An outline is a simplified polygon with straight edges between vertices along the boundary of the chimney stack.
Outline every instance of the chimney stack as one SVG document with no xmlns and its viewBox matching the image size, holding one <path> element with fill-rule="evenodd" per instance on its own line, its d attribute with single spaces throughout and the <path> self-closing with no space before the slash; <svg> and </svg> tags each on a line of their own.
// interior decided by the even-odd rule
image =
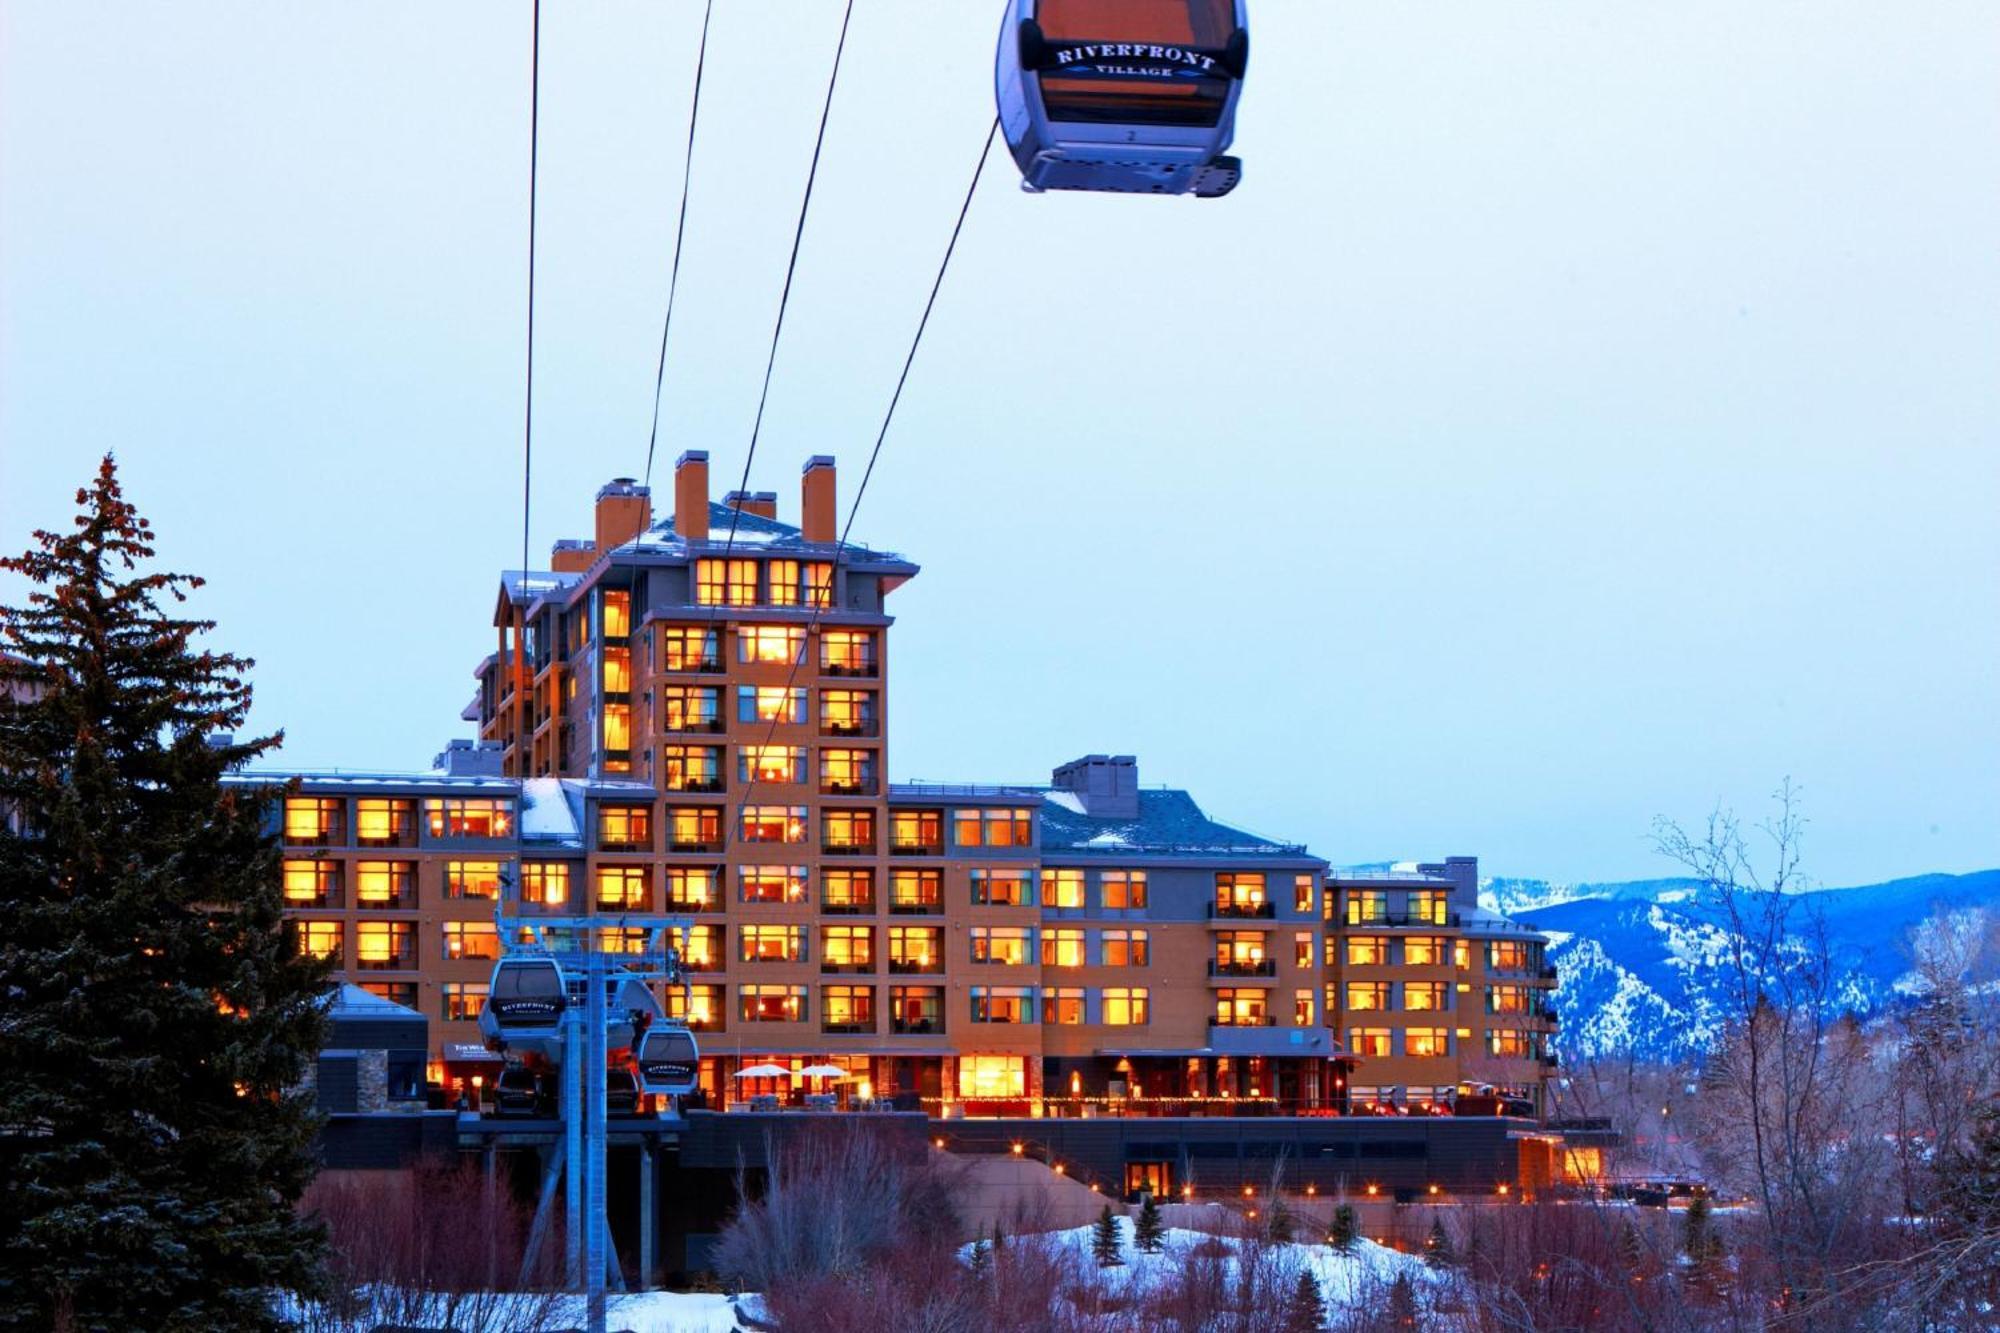
<svg viewBox="0 0 2000 1333">
<path fill-rule="evenodd" d="M 832 456 L 816 455 L 809 458 L 803 467 L 801 532 L 804 540 L 811 542 L 835 543 L 838 539 L 836 476 L 835 460 Z"/>
<path fill-rule="evenodd" d="M 601 554 L 633 540 L 650 528 L 652 514 L 649 488 L 639 485 L 634 478 L 616 478 L 597 492 L 595 504 L 595 549 Z"/>
<path fill-rule="evenodd" d="M 708 453 L 703 450 L 688 450 L 681 455 L 675 466 L 675 530 L 682 539 L 690 541 L 708 540 L 709 530 Z"/>
<path fill-rule="evenodd" d="M 731 491 L 725 495 L 723 502 L 726 507 L 768 519 L 776 520 L 777 498 L 776 492 L 767 491 L 761 492 Z"/>
</svg>

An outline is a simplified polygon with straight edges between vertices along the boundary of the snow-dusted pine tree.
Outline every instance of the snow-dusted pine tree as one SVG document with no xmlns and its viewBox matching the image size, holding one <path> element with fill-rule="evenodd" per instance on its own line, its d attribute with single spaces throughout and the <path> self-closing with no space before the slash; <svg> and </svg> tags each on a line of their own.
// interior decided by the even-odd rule
<svg viewBox="0 0 2000 1333">
<path fill-rule="evenodd" d="M 1101 1267 L 1117 1266 L 1123 1263 L 1120 1246 L 1119 1230 L 1110 1206 L 1106 1204 L 1094 1225 L 1091 1242 L 1092 1256 Z"/>
</svg>

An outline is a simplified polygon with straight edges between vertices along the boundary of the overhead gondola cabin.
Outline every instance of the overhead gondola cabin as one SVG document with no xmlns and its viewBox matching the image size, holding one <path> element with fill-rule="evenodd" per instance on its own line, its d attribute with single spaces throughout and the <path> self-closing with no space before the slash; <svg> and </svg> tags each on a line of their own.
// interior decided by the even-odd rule
<svg viewBox="0 0 2000 1333">
<path fill-rule="evenodd" d="M 1241 163 L 1223 153 L 1229 146 L 1249 52 L 1245 0 L 1009 0 L 996 60 L 996 89 L 1001 127 L 1029 191 L 1074 190 L 1215 196 L 1228 193 L 1240 179 Z"/>
<path fill-rule="evenodd" d="M 563 975 L 556 961 L 545 957 L 511 957 L 498 960 L 491 976 L 488 995 L 479 1017 L 480 1031 L 489 1048 L 559 1059 L 562 1017 L 568 1004 Z"/>
<path fill-rule="evenodd" d="M 641 1086 L 646 1093 L 681 1095 L 693 1091 L 697 1083 L 699 1052 L 695 1036 L 689 1029 L 675 1024 L 664 1023 L 651 1026 L 642 1036 L 636 1057 Z"/>
</svg>

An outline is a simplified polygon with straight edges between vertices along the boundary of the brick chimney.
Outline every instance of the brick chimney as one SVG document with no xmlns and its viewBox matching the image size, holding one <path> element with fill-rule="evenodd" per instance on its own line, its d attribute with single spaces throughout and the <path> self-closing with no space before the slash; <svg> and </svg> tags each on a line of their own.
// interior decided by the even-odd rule
<svg viewBox="0 0 2000 1333">
<path fill-rule="evenodd" d="M 674 529 L 684 540 L 694 541 L 706 540 L 709 535 L 708 453 L 703 450 L 688 450 L 681 455 L 675 466 L 675 500 Z"/>
<path fill-rule="evenodd" d="M 760 492 L 732 491 L 724 495 L 723 505 L 741 512 L 775 520 L 777 516 L 777 493 L 769 491 Z"/>
<path fill-rule="evenodd" d="M 806 541 L 832 543 L 838 541 L 836 474 L 835 460 L 832 456 L 816 455 L 809 458 L 803 468 L 801 534 Z"/>
<path fill-rule="evenodd" d="M 1075 795 L 1089 817 L 1136 819 L 1140 813 L 1136 757 L 1129 755 L 1116 756 L 1093 754 L 1072 761 L 1054 770 L 1052 785 Z"/>
<path fill-rule="evenodd" d="M 649 489 L 628 477 L 615 479 L 597 491 L 595 503 L 595 547 L 600 554 L 633 540 L 650 527 L 652 513 Z"/>
</svg>

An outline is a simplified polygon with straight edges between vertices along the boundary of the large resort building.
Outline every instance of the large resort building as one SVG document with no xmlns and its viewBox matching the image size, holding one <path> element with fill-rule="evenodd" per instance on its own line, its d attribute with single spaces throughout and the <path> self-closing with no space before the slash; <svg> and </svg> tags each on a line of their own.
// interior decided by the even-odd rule
<svg viewBox="0 0 2000 1333">
<path fill-rule="evenodd" d="M 736 1076 L 752 1064 L 840 1066 L 848 1096 L 954 1117 L 1442 1112 L 1464 1097 L 1546 1106 L 1553 978 L 1540 936 L 1478 906 L 1476 860 L 1393 869 L 1335 870 L 1301 845 L 1273 841 L 1211 819 L 1187 791 L 1143 787 L 1133 757 L 1092 755 L 1056 767 L 1048 784 L 939 786 L 888 783 L 888 597 L 919 570 L 901 556 L 839 540 L 833 460 L 806 463 L 799 525 L 780 522 L 771 492 L 709 497 L 707 456 L 690 451 L 676 465 L 673 517 L 656 523 L 647 489 L 621 479 L 598 492 L 593 538 L 557 543 L 548 570 L 506 573 L 495 606 L 496 652 L 477 666 L 476 741 L 454 742 L 426 774 L 302 774 L 282 818 L 288 921 L 301 946 L 335 957 L 343 978 L 431 1019 L 431 1081 L 470 1097 L 498 1071 L 475 1026 L 501 940 L 494 908 L 505 884 L 526 913 L 673 913 L 689 984 L 664 991 L 666 1009 L 701 1034 L 701 1098 L 721 1109 L 772 1086 Z"/>
</svg>

